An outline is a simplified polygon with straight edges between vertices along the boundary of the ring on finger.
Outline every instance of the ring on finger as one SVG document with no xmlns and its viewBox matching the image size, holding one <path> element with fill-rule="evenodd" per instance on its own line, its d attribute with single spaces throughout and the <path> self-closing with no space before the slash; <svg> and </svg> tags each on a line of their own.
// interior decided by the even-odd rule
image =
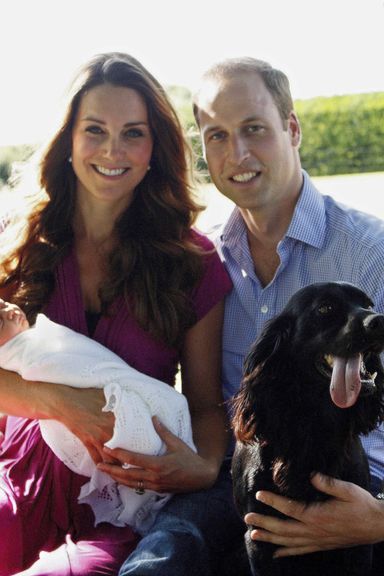
<svg viewBox="0 0 384 576">
<path fill-rule="evenodd" d="M 145 492 L 144 484 L 143 480 L 138 480 L 137 482 L 137 486 L 135 490 L 136 494 L 141 495 L 143 495 Z"/>
</svg>

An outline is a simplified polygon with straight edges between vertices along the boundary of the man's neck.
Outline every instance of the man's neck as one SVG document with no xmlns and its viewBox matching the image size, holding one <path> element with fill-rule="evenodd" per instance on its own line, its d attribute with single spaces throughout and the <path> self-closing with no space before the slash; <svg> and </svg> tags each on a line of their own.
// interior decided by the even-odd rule
<svg viewBox="0 0 384 576">
<path fill-rule="evenodd" d="M 253 210 L 239 209 L 247 228 L 247 233 L 250 252 L 254 263 L 255 271 L 262 285 L 265 286 L 271 282 L 280 263 L 280 259 L 277 253 L 277 247 L 279 243 L 284 237 L 288 229 L 291 222 L 300 192 L 300 189 L 296 196 L 288 197 L 285 201 L 278 204 L 269 206 L 261 210 Z"/>
<path fill-rule="evenodd" d="M 247 228 L 248 237 L 251 237 L 263 244 L 263 245 L 276 247 L 287 231 L 293 216 L 297 199 L 281 203 L 277 206 L 272 206 L 262 210 L 239 209 Z"/>
</svg>

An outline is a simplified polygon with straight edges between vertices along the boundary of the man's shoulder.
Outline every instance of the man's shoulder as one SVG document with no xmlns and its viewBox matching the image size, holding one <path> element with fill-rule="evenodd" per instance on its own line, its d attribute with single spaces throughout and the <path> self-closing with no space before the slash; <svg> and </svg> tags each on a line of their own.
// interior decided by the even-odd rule
<svg viewBox="0 0 384 576">
<path fill-rule="evenodd" d="M 374 215 L 361 211 L 339 202 L 329 196 L 324 196 L 324 200 L 326 219 L 328 232 L 345 235 L 354 238 L 357 242 L 369 245 L 382 244 L 384 247 L 384 221 Z"/>
</svg>

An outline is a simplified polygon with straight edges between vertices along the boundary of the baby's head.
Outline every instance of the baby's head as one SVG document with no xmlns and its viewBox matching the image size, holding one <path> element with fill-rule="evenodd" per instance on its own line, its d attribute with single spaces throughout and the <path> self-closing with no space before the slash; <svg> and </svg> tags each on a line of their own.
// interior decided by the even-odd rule
<svg viewBox="0 0 384 576">
<path fill-rule="evenodd" d="M 29 324 L 25 314 L 18 306 L 0 299 L 0 346 L 7 342 L 15 336 L 29 328 Z"/>
</svg>

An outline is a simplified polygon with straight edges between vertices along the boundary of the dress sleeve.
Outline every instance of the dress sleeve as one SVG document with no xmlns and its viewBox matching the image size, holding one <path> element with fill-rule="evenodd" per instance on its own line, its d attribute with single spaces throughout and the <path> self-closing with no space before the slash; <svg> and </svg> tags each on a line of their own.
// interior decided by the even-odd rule
<svg viewBox="0 0 384 576">
<path fill-rule="evenodd" d="M 203 272 L 199 283 L 193 291 L 191 295 L 196 315 L 196 321 L 200 320 L 204 316 L 232 290 L 232 282 L 212 242 L 206 237 L 199 233 L 195 232 L 197 243 L 207 252 L 204 256 Z"/>
</svg>

